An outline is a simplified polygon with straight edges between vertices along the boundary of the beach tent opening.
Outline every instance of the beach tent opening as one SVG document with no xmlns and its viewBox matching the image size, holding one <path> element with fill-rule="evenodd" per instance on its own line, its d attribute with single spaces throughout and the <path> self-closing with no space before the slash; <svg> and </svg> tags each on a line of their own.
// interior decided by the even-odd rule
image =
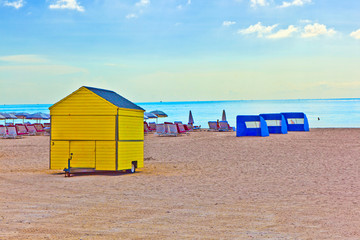
<svg viewBox="0 0 360 240">
<path fill-rule="evenodd" d="M 269 136 L 269 133 L 267 125 L 265 119 L 258 115 L 238 115 L 237 118 L 236 135 L 237 137 L 248 136 L 260 136 L 264 137 Z"/>
<path fill-rule="evenodd" d="M 263 117 L 267 124 L 268 128 L 270 134 L 287 134 L 287 126 L 285 118 L 282 114 L 278 113 L 269 113 L 265 114 L 260 114 L 261 117 Z"/>
<path fill-rule="evenodd" d="M 144 113 L 143 109 L 113 91 L 83 86 L 71 94 L 50 107 L 51 123 L 50 158 L 50 169 L 61 169 L 68 168 L 68 160 L 72 155 L 71 168 L 75 168 L 98 170 L 107 170 L 111 171 L 126 170 L 133 172 L 137 168 L 143 167 L 143 151 L 144 129 L 143 121 Z"/>
<path fill-rule="evenodd" d="M 287 130 L 290 131 L 309 131 L 309 125 L 307 117 L 305 113 L 301 112 L 290 112 L 286 113 L 281 113 L 284 117 L 286 121 L 287 125 Z"/>
</svg>

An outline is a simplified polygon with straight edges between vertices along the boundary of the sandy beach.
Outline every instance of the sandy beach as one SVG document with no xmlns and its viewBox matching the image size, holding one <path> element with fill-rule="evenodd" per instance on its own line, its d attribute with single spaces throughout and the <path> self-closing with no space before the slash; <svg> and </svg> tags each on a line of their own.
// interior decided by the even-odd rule
<svg viewBox="0 0 360 240">
<path fill-rule="evenodd" d="M 66 179 L 60 171 L 49 170 L 49 136 L 28 137 L 13 140 L 0 138 L 0 239 L 340 239 L 360 239 L 360 177 L 359 173 L 360 129 L 311 129 L 308 133 L 300 132 L 283 135 L 272 135 L 266 138 L 256 137 L 235 138 L 235 133 L 199 132 L 179 137 L 158 137 L 151 134 L 145 136 L 145 167 L 134 174 L 112 173 L 82 174 Z"/>
</svg>

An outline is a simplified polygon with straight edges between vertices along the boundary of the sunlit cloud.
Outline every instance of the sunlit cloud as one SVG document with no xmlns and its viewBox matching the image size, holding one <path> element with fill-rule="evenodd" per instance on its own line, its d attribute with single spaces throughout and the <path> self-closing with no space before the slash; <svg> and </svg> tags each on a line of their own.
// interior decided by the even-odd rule
<svg viewBox="0 0 360 240">
<path fill-rule="evenodd" d="M 43 63 L 48 61 L 47 59 L 41 56 L 35 55 L 10 55 L 8 56 L 0 56 L 0 61 L 11 63 Z"/>
<path fill-rule="evenodd" d="M 294 6 L 302 6 L 307 3 L 311 3 L 313 1 L 311 0 L 293 0 L 292 2 L 288 2 L 284 1 L 283 0 L 282 5 L 278 6 L 281 8 L 284 8 Z"/>
<path fill-rule="evenodd" d="M 268 0 L 250 0 L 250 3 L 251 7 L 256 8 L 258 6 L 259 6 L 263 7 L 268 5 L 270 4 L 266 1 Z"/>
<path fill-rule="evenodd" d="M 84 10 L 83 6 L 79 5 L 80 4 L 76 1 L 78 0 L 56 0 L 54 4 L 49 5 L 49 8 L 52 9 L 64 9 L 75 10 L 81 12 L 85 11 Z"/>
<path fill-rule="evenodd" d="M 222 25 L 225 26 L 230 26 L 236 24 L 236 22 L 234 21 L 223 21 Z"/>
<path fill-rule="evenodd" d="M 292 36 L 292 32 L 293 33 L 298 31 L 298 28 L 297 28 L 292 25 L 291 25 L 286 29 L 281 29 L 277 32 L 266 37 L 272 39 L 287 38 Z"/>
<path fill-rule="evenodd" d="M 360 29 L 359 29 L 355 31 L 353 31 L 350 35 L 350 36 L 356 39 L 360 39 Z"/>
<path fill-rule="evenodd" d="M 126 15 L 127 20 L 128 19 L 136 18 L 139 16 L 133 13 L 130 14 Z"/>
<path fill-rule="evenodd" d="M 326 25 L 321 24 L 317 23 L 313 23 L 315 24 L 309 24 L 304 27 L 304 31 L 301 35 L 301 37 L 306 38 L 314 37 L 322 35 L 326 35 L 328 36 L 333 35 L 337 32 L 333 29 L 327 29 Z"/>
<path fill-rule="evenodd" d="M 246 35 L 248 34 L 252 34 L 256 33 L 258 37 L 263 37 L 264 34 L 270 34 L 274 28 L 275 28 L 279 25 L 277 24 L 270 26 L 264 26 L 260 23 L 262 22 L 258 22 L 258 23 L 254 25 L 250 25 L 248 28 L 239 30 L 238 33 Z"/>
<path fill-rule="evenodd" d="M 25 2 L 23 0 L 20 0 L 16 1 L 10 1 L 12 2 L 6 1 L 4 2 L 4 6 L 13 7 L 16 9 L 18 9 L 24 6 Z"/>
<path fill-rule="evenodd" d="M 145 7 L 149 5 L 150 4 L 150 0 L 141 0 L 135 4 L 137 7 Z"/>
</svg>

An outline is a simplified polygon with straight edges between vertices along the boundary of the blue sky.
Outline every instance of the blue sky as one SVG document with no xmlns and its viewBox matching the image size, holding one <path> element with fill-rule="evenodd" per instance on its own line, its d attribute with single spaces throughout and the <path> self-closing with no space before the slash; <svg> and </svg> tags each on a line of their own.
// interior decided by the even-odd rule
<svg viewBox="0 0 360 240">
<path fill-rule="evenodd" d="M 158 101 L 264 99 L 359 97 L 360 87 L 360 1 L 356 0 L 223 0 L 219 1 L 181 0 L 37 0 L 0 0 L 0 104 L 33 103 L 54 103 L 83 85 L 111 89 L 135 102 Z"/>
</svg>

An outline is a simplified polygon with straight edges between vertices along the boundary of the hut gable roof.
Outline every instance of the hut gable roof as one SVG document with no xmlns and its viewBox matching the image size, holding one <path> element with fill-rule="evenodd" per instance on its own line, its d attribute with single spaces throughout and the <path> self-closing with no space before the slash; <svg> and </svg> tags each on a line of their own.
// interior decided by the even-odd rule
<svg viewBox="0 0 360 240">
<path fill-rule="evenodd" d="M 121 96 L 115 92 L 108 90 L 90 87 L 84 86 L 84 87 L 101 97 L 118 107 L 121 108 L 123 108 L 140 110 L 146 111 L 145 110 L 133 103 L 125 98 Z"/>
</svg>

